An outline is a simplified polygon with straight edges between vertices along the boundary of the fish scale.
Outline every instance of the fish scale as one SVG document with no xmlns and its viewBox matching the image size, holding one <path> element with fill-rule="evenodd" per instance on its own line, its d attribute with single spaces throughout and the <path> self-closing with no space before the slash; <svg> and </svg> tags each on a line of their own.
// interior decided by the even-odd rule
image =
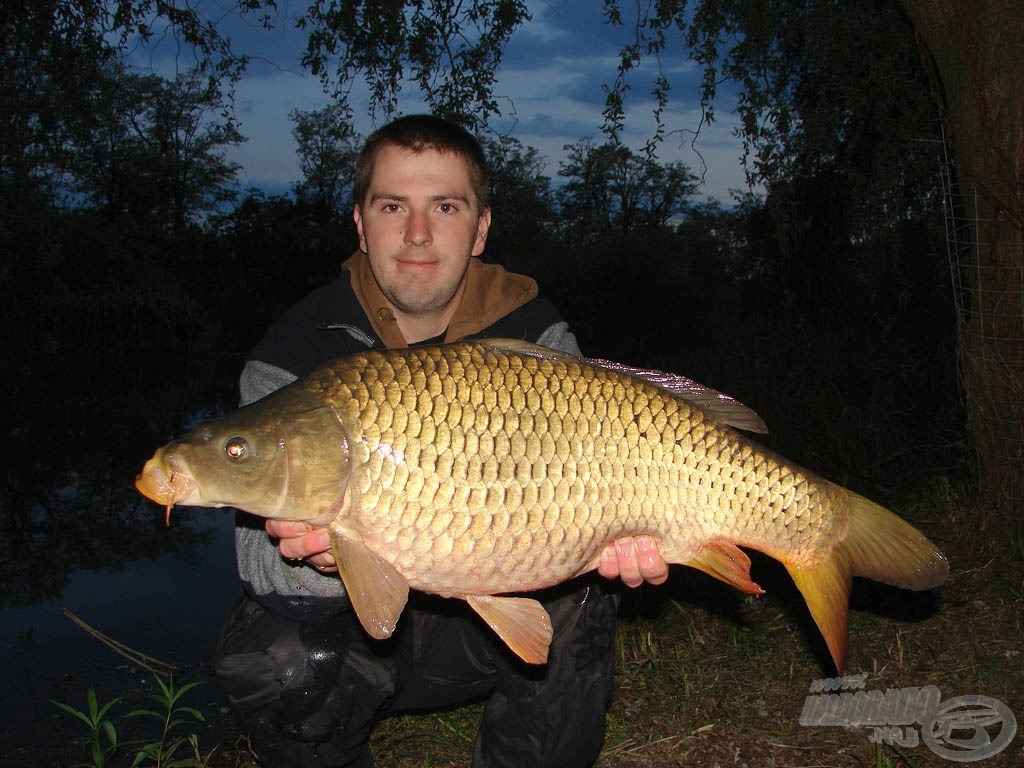
<svg viewBox="0 0 1024 768">
<path fill-rule="evenodd" d="M 323 394 L 336 402 L 351 401 L 364 406 L 351 415 L 366 443 L 355 451 L 359 494 L 352 499 L 353 514 L 343 516 L 342 532 L 373 540 L 374 548 L 384 552 L 413 587 L 448 595 L 466 594 L 466 584 L 457 578 L 463 569 L 475 575 L 474 588 L 489 594 L 537 588 L 568 579 L 588 569 L 611 535 L 653 533 L 673 542 L 685 560 L 726 513 L 742 511 L 771 490 L 747 481 L 757 475 L 756 465 L 745 471 L 732 460 L 745 452 L 723 429 L 709 437 L 702 415 L 653 387 L 609 371 L 542 359 L 479 354 L 478 349 L 465 346 L 419 350 L 411 354 L 391 352 L 372 353 L 358 370 L 374 369 L 371 388 L 362 378 L 341 376 Z M 453 518 L 465 519 L 476 546 L 460 548 L 459 568 L 445 568 L 431 543 L 444 536 L 461 537 L 460 529 L 447 530 Z M 502 554 L 495 543 L 505 537 L 513 541 L 510 553 L 522 558 L 509 567 L 497 570 L 484 562 Z M 558 549 L 538 544 L 538 532 L 557 527 L 573 530 Z M 723 531 L 748 540 L 770 530 L 770 521 L 754 515 L 744 530 Z M 507 505 L 520 511 L 515 527 L 496 525 L 491 510 Z M 382 397 L 374 388 L 383 388 L 383 399 L 395 405 L 389 424 L 380 419 L 374 403 Z M 442 460 L 422 445 L 444 432 Z M 451 371 L 462 372 L 454 392 L 444 395 L 444 383 Z M 568 440 L 583 435 L 591 436 L 581 451 L 571 452 Z M 679 518 L 680 506 L 690 506 L 713 513 Z M 449 484 L 435 488 L 424 477 L 451 477 Z M 581 465 L 594 481 L 584 485 L 576 481 Z M 776 487 L 771 496 L 784 500 L 788 489 Z M 792 520 L 787 528 L 797 533 L 806 526 Z M 806 509 L 788 505 L 797 521 Z M 696 484 L 687 483 L 684 473 L 700 478 Z M 395 473 L 394 464 L 408 468 L 408 473 Z M 689 499 L 681 492 L 694 485 Z M 445 542 L 443 552 L 455 550 Z"/>
<path fill-rule="evenodd" d="M 949 572 L 944 556 L 920 533 L 887 510 L 776 455 L 733 428 L 761 424 L 744 405 L 681 377 L 599 361 L 589 361 L 514 340 L 488 340 L 399 350 L 364 352 L 333 362 L 256 403 L 208 423 L 156 452 L 137 480 L 138 489 L 159 503 L 239 507 L 255 514 L 328 525 L 341 578 L 358 617 L 370 634 L 383 639 L 392 633 L 411 587 L 468 601 L 517 655 L 534 664 L 545 661 L 552 630 L 545 609 L 534 599 L 508 596 L 551 586 L 596 568 L 601 550 L 617 537 L 652 534 L 667 561 L 689 565 L 753 594 L 763 591 L 750 577 L 750 560 L 740 547 L 755 548 L 783 562 L 804 596 L 841 672 L 846 664 L 848 595 L 852 576 L 861 575 L 912 589 L 933 589 Z"/>
</svg>

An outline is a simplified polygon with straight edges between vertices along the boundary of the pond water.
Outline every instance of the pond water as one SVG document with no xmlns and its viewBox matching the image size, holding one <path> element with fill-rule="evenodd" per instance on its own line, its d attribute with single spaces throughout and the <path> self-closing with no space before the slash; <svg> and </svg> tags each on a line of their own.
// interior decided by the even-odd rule
<svg viewBox="0 0 1024 768">
<path fill-rule="evenodd" d="M 204 710 L 223 704 L 208 668 L 223 618 L 238 593 L 230 511 L 179 509 L 165 527 L 163 508 L 142 498 L 133 488 L 134 477 L 156 447 L 237 401 L 239 357 L 158 361 L 114 361 L 63 357 L 33 363 L 32 368 L 6 384 L 8 456 L 0 489 L 0 658 L 6 673 L 0 691 L 0 765 L 43 764 L 67 738 L 83 732 L 50 702 L 53 698 L 84 710 L 87 690 L 94 686 L 102 702 L 147 685 L 146 674 L 74 623 L 64 613 L 65 608 L 92 627 L 134 650 L 180 667 L 182 680 L 201 679 Z"/>
</svg>

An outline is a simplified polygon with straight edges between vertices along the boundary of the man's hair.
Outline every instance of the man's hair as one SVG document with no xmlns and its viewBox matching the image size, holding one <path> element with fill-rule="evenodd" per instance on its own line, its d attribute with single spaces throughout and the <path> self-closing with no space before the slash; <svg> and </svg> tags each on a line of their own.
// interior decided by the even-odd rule
<svg viewBox="0 0 1024 768">
<path fill-rule="evenodd" d="M 489 173 L 485 154 L 480 144 L 474 136 L 460 126 L 434 115 L 421 114 L 401 117 L 385 125 L 370 135 L 356 160 L 354 178 L 354 197 L 356 204 L 363 205 L 368 192 L 376 158 L 382 148 L 389 145 L 395 146 L 418 153 L 428 150 L 433 150 L 442 154 L 452 153 L 463 158 L 466 163 L 478 210 L 482 211 L 489 206 Z"/>
</svg>

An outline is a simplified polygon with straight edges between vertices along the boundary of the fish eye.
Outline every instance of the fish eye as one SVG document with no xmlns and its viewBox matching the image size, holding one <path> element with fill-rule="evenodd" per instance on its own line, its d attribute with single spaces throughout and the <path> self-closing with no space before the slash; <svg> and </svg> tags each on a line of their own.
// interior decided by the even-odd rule
<svg viewBox="0 0 1024 768">
<path fill-rule="evenodd" d="M 224 451 L 227 458 L 233 461 L 241 461 L 246 459 L 249 454 L 249 447 L 248 442 L 242 437 L 238 436 L 234 436 L 225 440 L 224 447 Z"/>
</svg>

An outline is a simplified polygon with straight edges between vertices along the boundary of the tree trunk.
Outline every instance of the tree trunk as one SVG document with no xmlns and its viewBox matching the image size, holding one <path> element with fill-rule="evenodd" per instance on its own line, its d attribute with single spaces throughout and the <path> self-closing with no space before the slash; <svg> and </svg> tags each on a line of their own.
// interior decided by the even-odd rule
<svg viewBox="0 0 1024 768">
<path fill-rule="evenodd" d="M 904 7 L 932 57 L 937 75 L 940 104 L 971 238 L 956 260 L 965 268 L 961 274 L 968 291 L 958 329 L 961 376 L 968 402 L 969 430 L 978 459 L 980 485 L 984 501 L 1002 512 L 1017 513 L 1024 507 L 1024 270 L 1022 175 L 1024 165 L 1024 9 L 1019 0 L 957 0 L 951 5 L 948 0 L 901 0 Z"/>
</svg>

